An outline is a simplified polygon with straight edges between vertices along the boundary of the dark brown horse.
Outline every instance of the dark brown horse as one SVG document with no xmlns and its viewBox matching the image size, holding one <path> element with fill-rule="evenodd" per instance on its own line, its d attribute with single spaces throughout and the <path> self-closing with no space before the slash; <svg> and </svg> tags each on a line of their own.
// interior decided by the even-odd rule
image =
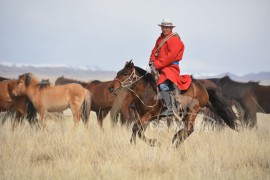
<svg viewBox="0 0 270 180">
<path fill-rule="evenodd" d="M 59 77 L 55 80 L 55 86 L 67 84 L 74 83 L 80 84 L 84 87 L 89 83 L 87 82 L 78 80 L 67 78 L 66 78 L 63 76 Z"/>
<path fill-rule="evenodd" d="M 110 92 L 115 92 L 122 88 L 126 88 L 131 90 L 133 95 L 134 102 L 139 115 L 141 117 L 138 123 L 134 124 L 132 131 L 131 143 L 136 142 L 136 138 L 137 132 L 139 137 L 145 142 L 151 145 L 159 144 L 156 139 L 149 139 L 145 137 L 144 132 L 145 125 L 152 120 L 157 119 L 163 107 L 161 100 L 157 96 L 157 90 L 156 83 L 152 75 L 148 73 L 144 70 L 136 66 L 131 62 L 127 62 L 123 69 L 118 72 L 117 75 L 110 88 Z M 214 112 L 221 116 L 227 125 L 233 129 L 235 129 L 234 120 L 234 116 L 233 112 L 229 109 L 225 103 L 221 98 L 217 96 L 215 90 L 210 89 L 206 89 L 199 81 L 193 80 L 188 90 L 184 91 L 180 94 L 176 94 L 176 101 L 180 102 L 182 107 L 180 111 L 173 113 L 178 120 L 182 119 L 185 125 L 185 128 L 180 130 L 175 134 L 173 138 L 173 142 L 177 146 L 189 136 L 194 130 L 194 125 L 195 119 L 198 113 L 202 107 L 208 107 Z"/>
<path fill-rule="evenodd" d="M 37 112 L 34 107 L 33 105 L 26 96 L 19 96 L 17 97 L 12 94 L 12 92 L 17 83 L 17 80 L 5 80 L 1 82 L 0 83 L 0 111 L 6 111 L 12 114 L 15 113 L 15 118 L 13 121 L 13 126 L 12 124 L 13 130 L 21 120 L 25 117 L 27 118 L 30 124 L 31 125 L 35 124 L 36 120 L 37 122 L 36 116 Z M 2 120 L 2 125 L 6 121 L 6 117 Z"/>
<path fill-rule="evenodd" d="M 210 127 L 218 127 L 216 126 L 223 127 L 224 125 L 224 123 L 222 119 L 221 119 L 214 113 L 209 109 L 207 108 L 204 109 L 200 111 L 203 115 L 203 124 L 205 125 L 207 124 L 212 126 Z M 239 121 L 234 122 L 238 125 L 241 125 L 242 125 L 244 121 L 243 117 L 243 113 L 242 106 L 235 100 L 231 98 L 227 97 L 224 99 L 229 106 L 232 110 L 235 108 Z M 222 91 L 222 89 L 216 84 L 212 81 L 207 79 L 197 79 L 199 82 L 207 88 L 210 88 L 215 89 L 216 93 L 220 96 L 223 96 Z M 240 124 L 239 123 L 240 120 Z"/>
<path fill-rule="evenodd" d="M 97 117 L 98 122 L 101 128 L 103 125 L 103 121 L 111 109 L 113 105 L 115 100 L 115 95 L 109 92 L 109 88 L 111 85 L 112 81 L 106 81 L 104 82 L 97 80 L 92 81 L 88 83 L 83 81 L 72 79 L 66 78 L 62 76 L 58 78 L 57 78 L 55 82 L 55 85 L 59 85 L 71 83 L 76 83 L 80 84 L 90 91 L 91 91 L 92 95 L 92 101 L 91 110 L 95 112 Z M 129 116 L 129 108 L 128 108 L 132 100 L 132 97 L 129 92 L 124 94 L 124 92 L 120 95 L 125 99 L 124 103 L 121 103 L 119 107 L 120 108 L 121 122 L 123 126 L 123 124 L 127 124 L 129 123 L 128 119 L 130 119 Z M 113 119 L 118 116 L 118 110 L 116 115 L 115 113 L 117 111 L 115 110 L 110 114 L 114 114 Z M 117 121 L 113 121 L 114 125 Z"/>
<path fill-rule="evenodd" d="M 9 78 L 4 77 L 0 77 L 0 82 L 5 80 L 9 80 Z"/>
<path fill-rule="evenodd" d="M 258 84 L 260 83 L 251 81 L 249 82 L 239 82 L 231 80 L 229 76 L 225 76 L 222 78 L 215 78 L 209 79 L 221 88 L 223 96 L 227 97 L 236 101 L 242 106 L 244 113 L 244 121 L 246 126 L 251 128 L 256 127 L 257 123 L 257 118 L 256 113 L 259 112 L 270 114 L 270 86 L 263 86 Z"/>
</svg>

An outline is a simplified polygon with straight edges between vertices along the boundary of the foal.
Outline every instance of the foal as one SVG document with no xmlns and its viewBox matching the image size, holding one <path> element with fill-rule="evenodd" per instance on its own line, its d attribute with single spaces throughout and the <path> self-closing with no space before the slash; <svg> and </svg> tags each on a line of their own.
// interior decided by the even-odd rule
<svg viewBox="0 0 270 180">
<path fill-rule="evenodd" d="M 48 85 L 44 87 L 44 86 L 39 85 L 39 81 L 31 73 L 27 73 L 20 76 L 19 77 L 16 87 L 13 89 L 13 93 L 15 96 L 26 95 L 30 100 L 34 106 L 37 110 L 40 116 L 40 122 L 43 127 L 45 126 L 44 118 L 47 112 L 57 112 L 67 110 L 65 109 L 70 108 L 72 112 L 74 121 L 74 128 L 76 128 L 81 117 L 87 128 L 88 128 L 88 122 L 90 113 L 91 105 L 91 95 L 90 91 L 89 91 L 78 84 L 69 84 L 58 86 L 54 86 Z"/>
</svg>

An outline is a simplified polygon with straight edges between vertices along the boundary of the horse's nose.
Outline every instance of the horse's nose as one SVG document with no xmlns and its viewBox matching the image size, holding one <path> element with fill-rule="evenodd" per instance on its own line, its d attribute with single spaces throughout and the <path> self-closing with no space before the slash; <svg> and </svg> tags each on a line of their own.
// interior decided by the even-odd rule
<svg viewBox="0 0 270 180">
<path fill-rule="evenodd" d="M 114 88 L 115 87 L 111 86 L 110 85 L 109 90 L 112 94 L 114 92 Z"/>
</svg>

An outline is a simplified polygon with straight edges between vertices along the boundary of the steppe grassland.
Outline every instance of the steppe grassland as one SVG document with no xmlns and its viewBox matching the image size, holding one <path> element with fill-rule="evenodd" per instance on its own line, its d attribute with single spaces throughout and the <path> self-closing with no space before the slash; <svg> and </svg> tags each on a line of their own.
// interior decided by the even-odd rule
<svg viewBox="0 0 270 180">
<path fill-rule="evenodd" d="M 245 130 L 238 133 L 226 128 L 220 131 L 196 131 L 181 145 L 179 149 L 175 149 L 171 144 L 171 140 L 175 132 L 174 128 L 162 130 L 154 128 L 148 128 L 145 133 L 147 137 L 156 138 L 161 141 L 161 147 L 150 147 L 137 138 L 137 145 L 130 145 L 131 129 L 119 126 L 112 128 L 109 117 L 105 118 L 104 129 L 100 129 L 97 123 L 95 114 L 91 112 L 90 125 L 89 131 L 85 129 L 83 123 L 80 124 L 77 130 L 73 130 L 73 121 L 69 113 L 67 112 L 64 119 L 56 118 L 47 119 L 47 130 L 36 130 L 30 127 L 27 122 L 24 123 L 13 132 L 9 121 L 4 126 L 0 126 L 0 179 L 165 179 L 270 179 L 270 115 L 258 114 L 259 122 L 257 130 Z"/>
</svg>

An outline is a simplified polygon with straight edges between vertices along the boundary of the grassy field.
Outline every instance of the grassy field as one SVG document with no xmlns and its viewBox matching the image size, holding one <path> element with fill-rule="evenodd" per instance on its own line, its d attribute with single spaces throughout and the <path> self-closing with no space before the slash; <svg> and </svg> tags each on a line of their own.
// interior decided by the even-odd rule
<svg viewBox="0 0 270 180">
<path fill-rule="evenodd" d="M 258 130 L 245 130 L 238 133 L 226 128 L 220 131 L 196 131 L 181 145 L 179 149 L 175 149 L 171 144 L 171 140 L 175 131 L 172 129 L 163 130 L 152 128 L 147 129 L 145 133 L 147 137 L 155 137 L 161 141 L 161 147 L 150 147 L 138 139 L 136 145 L 130 145 L 129 141 L 131 133 L 130 129 L 118 126 L 114 128 L 111 127 L 110 119 L 106 118 L 104 124 L 104 130 L 100 129 L 96 121 L 96 117 L 91 113 L 90 126 L 89 130 L 85 129 L 81 122 L 77 130 L 73 130 L 73 121 L 69 115 L 62 120 L 57 119 L 47 120 L 47 130 L 35 130 L 25 123 L 20 126 L 13 132 L 9 121 L 4 126 L 0 126 L 0 179 L 164 179 L 257 179 L 270 179 L 270 115 L 258 114 L 259 119 Z"/>
</svg>

